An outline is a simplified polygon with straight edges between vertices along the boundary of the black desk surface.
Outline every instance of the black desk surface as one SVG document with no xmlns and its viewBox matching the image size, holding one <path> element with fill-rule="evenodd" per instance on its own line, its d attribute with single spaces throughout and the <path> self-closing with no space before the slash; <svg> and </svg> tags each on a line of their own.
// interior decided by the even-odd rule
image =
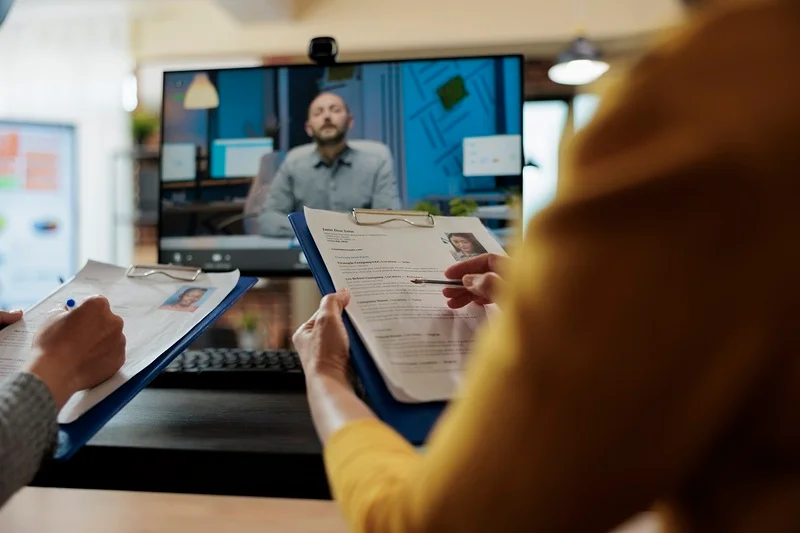
<svg viewBox="0 0 800 533">
<path fill-rule="evenodd" d="M 68 462 L 48 464 L 31 484 L 37 486 L 277 497 L 330 499 L 321 454 L 321 446 L 313 428 L 305 396 L 302 391 L 233 391 L 166 389 L 146 389 L 112 419 L 103 430 Z"/>
</svg>

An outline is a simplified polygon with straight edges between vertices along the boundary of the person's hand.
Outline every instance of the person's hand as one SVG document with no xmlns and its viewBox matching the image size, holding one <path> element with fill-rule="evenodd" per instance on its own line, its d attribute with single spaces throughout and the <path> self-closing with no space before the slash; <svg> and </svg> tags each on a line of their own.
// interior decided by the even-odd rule
<svg viewBox="0 0 800 533">
<path fill-rule="evenodd" d="M 347 380 L 347 371 L 349 356 L 349 341 L 342 317 L 343 310 L 350 301 L 350 293 L 346 289 L 333 294 L 326 295 L 322 300 L 319 308 L 310 319 L 298 328 L 292 339 L 301 361 L 306 376 L 325 375 L 338 379 Z"/>
<path fill-rule="evenodd" d="M 21 319 L 23 315 L 23 311 L 19 310 L 14 311 L 0 311 L 0 330 L 7 326 L 17 322 Z"/>
<path fill-rule="evenodd" d="M 114 375 L 125 362 L 126 339 L 123 333 L 123 320 L 111 311 L 108 299 L 99 296 L 89 298 L 72 310 L 54 312 L 49 322 L 36 334 L 33 344 L 33 357 L 26 370 L 35 375 L 48 386 L 59 411 L 74 393 L 99 385 Z"/>
<path fill-rule="evenodd" d="M 504 284 L 501 275 L 508 261 L 508 257 L 500 255 L 487 253 L 455 264 L 445 270 L 444 275 L 447 279 L 461 280 L 465 287 L 450 287 L 443 289 L 443 295 L 448 299 L 447 304 L 450 308 L 457 309 L 465 306 L 472 302 L 481 305 L 494 303 Z"/>
</svg>

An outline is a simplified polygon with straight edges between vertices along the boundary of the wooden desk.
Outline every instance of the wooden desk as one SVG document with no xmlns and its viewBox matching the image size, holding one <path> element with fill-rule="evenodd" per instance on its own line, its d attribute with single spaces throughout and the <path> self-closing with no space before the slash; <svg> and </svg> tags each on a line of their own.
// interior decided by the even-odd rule
<svg viewBox="0 0 800 533">
<path fill-rule="evenodd" d="M 234 497 L 65 489 L 24 488 L 0 512 L 0 530 L 4 533 L 171 533 L 182 531 L 197 533 L 344 533 L 349 531 L 335 503 L 323 501 Z M 661 529 L 656 517 L 645 513 L 612 533 L 659 533 Z"/>
<path fill-rule="evenodd" d="M 60 489 L 26 488 L 19 492 L 0 512 L 0 531 L 5 533 L 171 533 L 182 531 L 197 533 L 344 533 L 348 530 L 334 502 L 191 495 Z"/>
</svg>

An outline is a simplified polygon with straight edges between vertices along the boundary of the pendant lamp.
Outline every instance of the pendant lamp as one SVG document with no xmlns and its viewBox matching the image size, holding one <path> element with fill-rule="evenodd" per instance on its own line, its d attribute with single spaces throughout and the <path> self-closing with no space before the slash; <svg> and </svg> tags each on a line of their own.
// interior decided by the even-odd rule
<svg viewBox="0 0 800 533">
<path fill-rule="evenodd" d="M 565 51 L 558 56 L 556 64 L 548 70 L 548 75 L 551 80 L 556 83 L 575 86 L 588 84 L 593 82 L 608 71 L 609 64 L 602 60 L 600 50 L 590 41 L 582 35 L 583 31 L 579 30 L 576 37 Z M 583 19 L 585 10 L 585 0 L 575 0 L 574 5 L 579 14 L 579 18 Z"/>
<path fill-rule="evenodd" d="M 184 109 L 209 109 L 219 107 L 219 97 L 216 89 L 205 72 L 196 74 L 185 95 L 184 100 Z"/>
<path fill-rule="evenodd" d="M 577 37 L 568 49 L 559 56 L 556 64 L 548 70 L 548 76 L 554 83 L 577 86 L 592 83 L 608 71 L 610 65 L 600 59 L 599 50 L 589 41 L 582 37 Z"/>
</svg>

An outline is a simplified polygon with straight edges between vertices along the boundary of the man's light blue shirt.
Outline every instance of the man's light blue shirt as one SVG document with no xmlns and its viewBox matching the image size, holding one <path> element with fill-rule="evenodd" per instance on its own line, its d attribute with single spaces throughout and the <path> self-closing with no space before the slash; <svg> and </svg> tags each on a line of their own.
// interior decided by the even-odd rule
<svg viewBox="0 0 800 533">
<path fill-rule="evenodd" d="M 386 146 L 379 142 L 358 141 L 358 144 L 348 144 L 335 160 L 329 163 L 322 158 L 313 144 L 301 146 L 289 151 L 270 186 L 259 220 L 261 234 L 270 237 L 295 237 L 287 217 L 289 213 L 300 211 L 306 206 L 311 208 L 347 212 L 355 208 L 388 209 L 400 209 L 401 203 L 391 153 Z"/>
</svg>

